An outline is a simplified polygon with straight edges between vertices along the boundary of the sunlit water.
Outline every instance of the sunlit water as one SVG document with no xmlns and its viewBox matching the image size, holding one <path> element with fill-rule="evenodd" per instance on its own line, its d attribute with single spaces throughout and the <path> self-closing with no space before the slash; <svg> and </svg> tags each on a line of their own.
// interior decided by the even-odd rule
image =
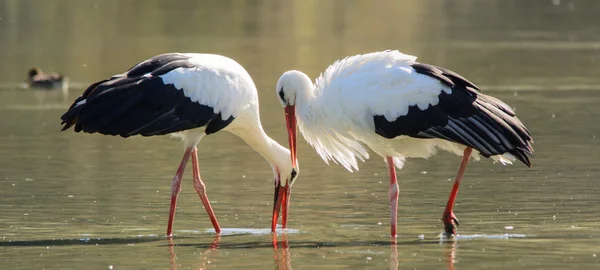
<svg viewBox="0 0 600 270">
<path fill-rule="evenodd" d="M 5 1 L 0 1 L 0 142 L 0 257 L 2 269 L 75 268 L 109 269 L 134 268 L 325 269 L 329 268 L 408 269 L 531 269 L 598 268 L 600 213 L 599 157 L 600 73 L 596 63 L 600 47 L 596 1 L 402 1 L 257 1 L 189 1 L 172 4 L 162 1 Z M 90 82 L 111 76 L 152 55 L 172 51 L 220 53 L 234 58 L 247 68 L 259 88 L 263 126 L 278 142 L 286 143 L 283 112 L 273 90 L 278 76 L 287 69 L 301 69 L 314 77 L 336 59 L 342 56 L 391 48 L 418 55 L 422 61 L 452 68 L 512 106 L 534 135 L 535 158 L 531 170 L 520 164 L 505 167 L 487 160 L 470 163 L 454 210 L 461 223 L 457 239 L 440 239 L 441 216 L 460 158 L 443 152 L 429 160 L 409 160 L 399 174 L 400 190 L 397 246 L 389 240 L 388 178 L 385 163 L 378 156 L 361 165 L 361 171 L 351 174 L 336 166 L 326 166 L 303 140 L 299 140 L 300 177 L 294 186 L 288 233 L 269 234 L 273 197 L 272 172 L 265 160 L 230 133 L 207 136 L 200 145 L 200 170 L 224 234 L 216 236 L 186 172 L 179 200 L 173 241 L 165 238 L 171 181 L 184 149 L 180 142 L 166 138 L 122 138 L 60 132 L 59 117 Z M 27 69 L 34 65 L 71 76 L 70 93 L 35 91 L 21 87 Z"/>
</svg>

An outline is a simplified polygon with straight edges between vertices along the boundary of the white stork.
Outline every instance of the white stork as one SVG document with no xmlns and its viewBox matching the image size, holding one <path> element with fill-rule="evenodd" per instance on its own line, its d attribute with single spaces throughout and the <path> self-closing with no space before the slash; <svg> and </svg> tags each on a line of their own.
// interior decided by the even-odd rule
<svg viewBox="0 0 600 270">
<path fill-rule="evenodd" d="M 453 206 L 461 179 L 470 156 L 478 160 L 477 153 L 505 164 L 517 159 L 530 167 L 529 157 L 533 152 L 531 135 L 509 106 L 496 98 L 480 93 L 475 85 L 456 73 L 444 68 L 416 62 L 416 57 L 395 51 L 385 51 L 353 56 L 337 61 L 326 69 L 313 85 L 307 74 L 294 70 L 283 73 L 277 84 L 276 91 L 285 110 L 292 160 L 296 159 L 296 124 L 306 140 L 326 162 L 333 160 L 350 171 L 358 169 L 356 158 L 363 160 L 370 158 L 363 144 L 369 147 L 387 162 L 390 178 L 389 194 L 391 209 L 391 237 L 396 238 L 398 185 L 394 168 L 401 169 L 406 158 L 429 158 L 440 148 L 463 156 L 462 162 L 442 218 L 447 236 L 455 235 L 458 221 L 453 212 Z"/>
<path fill-rule="evenodd" d="M 134 66 L 126 72 L 93 84 L 78 98 L 74 102 L 66 113 L 61 117 L 64 131 L 74 126 L 75 132 L 97 133 L 127 137 L 136 135 L 149 136 L 171 134 L 183 140 L 187 147 L 172 183 L 172 191 L 167 236 L 172 236 L 172 229 L 178 193 L 181 189 L 181 182 L 183 173 L 190 156 L 192 158 L 194 186 L 209 216 L 216 233 L 220 233 L 221 230 L 206 194 L 205 185 L 200 177 L 196 145 L 204 136 L 223 130 L 229 131 L 242 139 L 269 162 L 274 173 L 275 191 L 275 202 L 279 201 L 279 205 L 274 205 L 273 228 L 275 227 L 280 207 L 283 207 L 282 216 L 283 227 L 287 225 L 287 214 L 290 189 L 298 173 L 296 162 L 292 165 L 290 158 L 290 151 L 269 137 L 262 128 L 259 113 L 259 103 L 256 87 L 247 71 L 234 60 L 220 55 L 179 53 L 169 53 L 153 57 Z"/>
</svg>

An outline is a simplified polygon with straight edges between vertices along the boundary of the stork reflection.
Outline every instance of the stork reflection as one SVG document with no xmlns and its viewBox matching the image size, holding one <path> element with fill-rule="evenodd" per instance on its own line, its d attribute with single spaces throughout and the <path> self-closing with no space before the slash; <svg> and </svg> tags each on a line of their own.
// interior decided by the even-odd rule
<svg viewBox="0 0 600 270">
<path fill-rule="evenodd" d="M 200 265 L 196 269 L 202 270 L 206 269 L 210 266 L 215 266 L 216 261 L 214 258 L 218 252 L 218 250 L 220 243 L 221 237 L 218 233 L 214 238 L 212 242 L 208 247 L 201 255 Z M 179 265 L 177 263 L 177 257 L 174 248 L 175 244 L 172 238 L 167 238 L 168 242 L 168 248 L 170 256 L 169 255 L 170 269 L 172 270 L 176 270 Z"/>
<path fill-rule="evenodd" d="M 454 265 L 456 261 L 457 241 L 456 239 L 451 239 L 450 242 L 441 242 L 442 245 L 443 243 L 446 247 L 445 252 L 445 260 L 447 265 L 447 269 L 451 270 L 455 270 Z"/>
<path fill-rule="evenodd" d="M 272 234 L 274 256 L 273 257 L 275 263 L 276 269 L 281 270 L 292 270 L 291 259 L 291 255 L 289 251 L 289 243 L 286 232 L 283 232 L 282 236 L 282 240 L 278 245 L 276 232 Z"/>
</svg>

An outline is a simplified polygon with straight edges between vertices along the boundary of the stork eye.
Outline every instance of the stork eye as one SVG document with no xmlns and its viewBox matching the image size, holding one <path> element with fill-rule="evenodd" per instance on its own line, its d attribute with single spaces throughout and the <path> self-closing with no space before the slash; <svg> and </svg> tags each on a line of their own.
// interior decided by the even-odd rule
<svg viewBox="0 0 600 270">
<path fill-rule="evenodd" d="M 283 87 L 282 87 L 278 94 L 279 94 L 279 96 L 281 100 L 284 104 L 286 103 L 285 98 L 284 92 L 283 91 Z"/>
<path fill-rule="evenodd" d="M 295 179 L 295 178 L 297 175 L 297 173 L 295 169 L 292 169 L 291 174 L 291 179 Z"/>
</svg>

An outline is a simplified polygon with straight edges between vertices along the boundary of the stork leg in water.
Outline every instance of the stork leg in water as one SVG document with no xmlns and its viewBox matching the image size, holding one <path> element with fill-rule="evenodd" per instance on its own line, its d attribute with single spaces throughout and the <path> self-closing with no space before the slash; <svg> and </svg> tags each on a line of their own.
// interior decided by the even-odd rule
<svg viewBox="0 0 600 270">
<path fill-rule="evenodd" d="M 191 155 L 192 158 L 194 187 L 199 195 L 212 223 L 216 233 L 220 233 L 221 230 L 206 194 L 205 185 L 200 178 L 197 153 L 197 148 L 195 146 L 186 148 L 184 155 L 172 183 L 172 193 L 169 217 L 167 229 L 167 237 L 171 237 L 178 195 L 181 190 L 181 183 L 186 165 L 188 162 Z"/>
<path fill-rule="evenodd" d="M 396 222 L 397 185 L 394 174 L 392 158 L 384 153 L 405 153 L 412 158 L 431 156 L 433 147 L 448 150 L 464 150 L 463 162 L 443 216 L 446 234 L 455 234 L 458 222 L 452 210 L 461 179 L 472 151 L 471 147 L 485 157 L 492 157 L 503 164 L 518 160 L 529 167 L 533 151 L 531 134 L 509 105 L 496 98 L 483 94 L 477 86 L 460 75 L 445 68 L 417 62 L 416 57 L 393 50 L 382 51 L 351 56 L 334 62 L 313 82 L 307 75 L 295 69 L 283 73 L 277 83 L 276 94 L 284 109 L 292 162 L 296 156 L 296 136 L 298 128 L 306 140 L 326 162 L 333 161 L 342 165 L 349 171 L 359 170 L 357 160 L 368 160 L 367 145 L 387 161 L 390 173 L 390 193 L 392 238 L 395 234 Z M 409 139 L 410 150 L 390 140 Z M 389 143 L 373 143 L 382 141 L 390 139 Z"/>
<path fill-rule="evenodd" d="M 191 153 L 195 147 L 188 147 L 185 151 L 181 162 L 175 175 L 173 179 L 172 186 L 172 193 L 170 206 L 170 210 L 167 229 L 166 233 L 167 237 L 172 237 L 172 231 L 174 218 L 176 207 L 177 199 L 178 195 L 181 190 L 181 183 L 184 171 L 187 163 L 189 159 Z"/>
<path fill-rule="evenodd" d="M 220 227 L 213 210 L 211 206 L 210 202 L 206 194 L 205 185 L 201 179 L 199 169 L 197 152 L 197 148 L 195 146 L 192 151 L 193 178 L 194 187 L 198 194 L 201 200 L 214 228 L 216 233 L 219 234 L 221 231 Z"/>
<path fill-rule="evenodd" d="M 390 205 L 390 213 L 391 235 L 392 238 L 396 238 L 397 232 L 397 208 L 399 192 L 399 189 L 397 181 L 395 167 L 393 157 L 387 156 L 386 159 L 389 171 L 390 181 L 389 193 Z"/>
<path fill-rule="evenodd" d="M 460 183 L 464 174 L 467 164 L 471 155 L 472 149 L 471 147 L 466 147 L 463 154 L 463 158 L 458 172 L 451 192 L 445 209 L 443 215 L 442 220 L 444 224 L 445 236 L 449 237 L 456 235 L 456 227 L 460 224 L 453 212 L 453 208 L 458 191 Z"/>
<path fill-rule="evenodd" d="M 221 231 L 206 195 L 205 186 L 200 177 L 196 145 L 203 136 L 214 134 L 222 130 L 226 130 L 241 138 L 266 159 L 274 170 L 274 179 L 286 181 L 280 192 L 289 193 L 289 186 L 297 177 L 299 170 L 296 160 L 290 159 L 290 150 L 282 146 L 265 133 L 260 121 L 257 89 L 247 71 L 232 59 L 223 56 L 211 54 L 167 53 L 144 60 L 123 73 L 92 84 L 79 96 L 61 117 L 64 131 L 73 128 L 74 132 L 95 133 L 107 135 L 118 135 L 125 138 L 133 136 L 158 136 L 179 133 L 177 137 L 183 139 L 186 146 L 185 152 L 172 183 L 172 192 L 167 232 L 168 237 L 172 236 L 176 206 L 185 167 L 191 155 L 194 165 L 194 188 L 198 193 L 217 233 Z M 235 123 L 235 129 L 226 129 L 231 123 Z M 285 215 L 289 212 L 286 206 Z"/>
</svg>

